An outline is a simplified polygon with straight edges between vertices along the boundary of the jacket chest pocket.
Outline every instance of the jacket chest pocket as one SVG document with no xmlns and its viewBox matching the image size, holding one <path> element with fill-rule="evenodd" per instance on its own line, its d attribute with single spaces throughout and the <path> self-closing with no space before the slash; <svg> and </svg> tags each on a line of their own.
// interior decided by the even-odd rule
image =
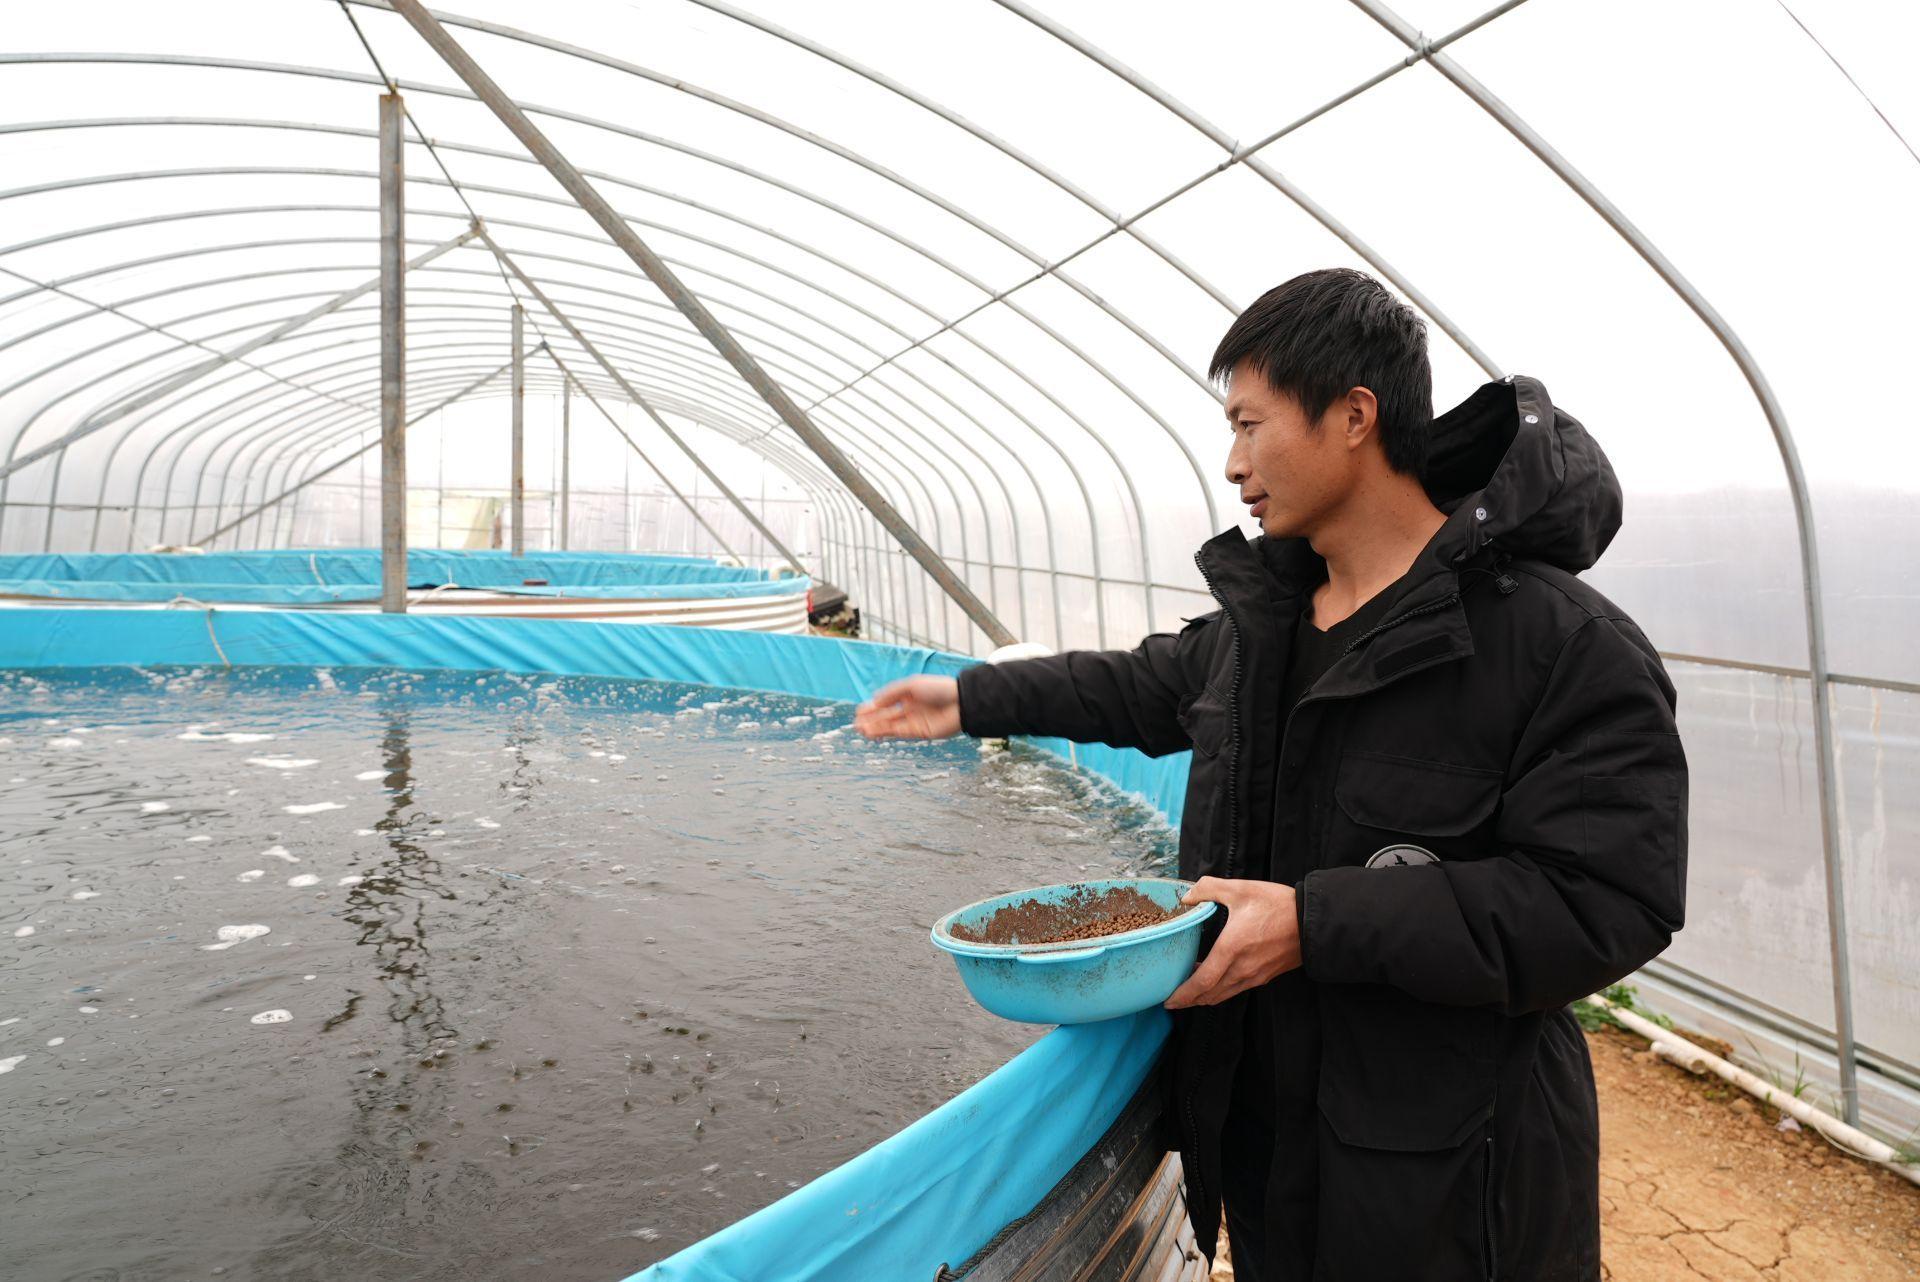
<svg viewBox="0 0 1920 1282">
<path fill-rule="evenodd" d="M 1228 700 L 1209 685 L 1178 711 L 1178 719 L 1192 746 L 1188 781 L 1180 834 L 1180 876 L 1188 880 L 1223 871 L 1226 815 L 1226 751 L 1231 732 L 1231 715 Z"/>
<path fill-rule="evenodd" d="M 1340 758 L 1333 791 L 1335 803 L 1322 851 L 1323 868 L 1372 863 L 1376 866 L 1481 857 L 1489 853 L 1488 838 L 1500 800 L 1503 776 L 1498 770 L 1350 748 Z"/>
</svg>

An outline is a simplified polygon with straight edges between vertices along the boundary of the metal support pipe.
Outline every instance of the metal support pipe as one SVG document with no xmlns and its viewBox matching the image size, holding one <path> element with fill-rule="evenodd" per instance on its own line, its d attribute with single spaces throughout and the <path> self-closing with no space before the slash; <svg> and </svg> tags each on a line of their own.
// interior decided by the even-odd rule
<svg viewBox="0 0 1920 1282">
<path fill-rule="evenodd" d="M 496 257 L 588 355 L 595 360 L 630 400 L 648 414 L 655 424 L 716 486 L 754 528 L 760 531 L 798 573 L 808 573 L 798 559 L 662 417 L 651 404 L 601 351 L 524 271 L 492 239 L 483 226 L 479 232 L 483 242 Z"/>
<path fill-rule="evenodd" d="M 512 526 L 511 553 L 515 558 L 523 557 L 526 550 L 524 488 L 525 479 L 524 416 L 525 372 L 523 353 L 524 311 L 517 303 L 511 313 L 512 370 L 511 375 L 511 425 L 510 514 Z"/>
<path fill-rule="evenodd" d="M 404 106 L 398 94 L 382 94 L 379 107 L 381 384 L 380 432 L 382 612 L 406 613 L 406 532 L 404 276 Z"/>
<path fill-rule="evenodd" d="M 1011 644 L 1016 640 L 987 607 L 782 389 L 638 236 L 507 95 L 486 75 L 419 0 L 392 0 L 392 5 L 553 176 L 783 420 L 799 436 L 996 644 Z"/>
<path fill-rule="evenodd" d="M 562 407 L 560 475 L 559 548 L 564 551 L 569 550 L 570 538 L 570 419 L 571 379 L 562 381 Z"/>
<path fill-rule="evenodd" d="M 1503 127 L 1566 184 L 1621 236 L 1709 329 L 1731 356 L 1759 402 L 1783 462 L 1798 527 L 1816 750 L 1838 1060 L 1844 1116 L 1850 1126 L 1859 1123 L 1856 1050 L 1851 999 L 1850 964 L 1838 813 L 1839 755 L 1832 725 L 1830 677 L 1826 658 L 1823 595 L 1810 490 L 1782 407 L 1750 351 L 1725 319 L 1634 222 L 1504 102 L 1445 54 L 1429 53 L 1429 63 Z M 1377 0 L 1352 0 L 1355 5 L 1417 53 L 1426 52 L 1420 32 Z"/>
<path fill-rule="evenodd" d="M 666 475 L 645 453 L 612 415 L 549 347 L 546 352 L 563 374 L 563 399 L 571 387 L 576 386 L 628 445 L 631 450 L 687 509 L 699 525 L 707 531 L 726 554 L 742 564 L 747 564 L 727 543 L 719 533 L 700 513 L 696 505 L 679 490 Z M 782 547 L 781 552 L 789 561 L 797 564 L 791 554 Z M 563 485 L 563 514 L 565 510 L 565 489 Z"/>
</svg>

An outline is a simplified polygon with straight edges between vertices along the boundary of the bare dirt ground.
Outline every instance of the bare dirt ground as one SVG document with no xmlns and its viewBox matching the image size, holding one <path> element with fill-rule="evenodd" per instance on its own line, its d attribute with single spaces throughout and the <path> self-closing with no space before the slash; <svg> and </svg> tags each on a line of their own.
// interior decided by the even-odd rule
<svg viewBox="0 0 1920 1282">
<path fill-rule="evenodd" d="M 1653 1057 L 1642 1039 L 1610 1029 L 1589 1036 L 1600 1100 L 1603 1276 L 1613 1282 L 1876 1282 L 1920 1278 L 1920 1189 L 1892 1174 L 1847 1157 L 1810 1131 L 1782 1133 L 1774 1128 L 1779 1116 L 1714 1078 L 1698 1078 Z M 1229 1250 L 1223 1252 L 1212 1275 L 1215 1282 L 1234 1279 Z"/>
<path fill-rule="evenodd" d="M 1604 1274 L 1615 1282 L 1743 1282 L 1754 1279 L 1800 1282 L 1873 1282 L 1920 1277 L 1920 1187 L 1836 1151 L 1812 1130 L 1783 1133 L 1774 1128 L 1778 1115 L 1713 1077 L 1698 1078 L 1655 1058 L 1638 1037 L 1609 1030 L 1589 1037 L 1599 1093 L 1602 1128 L 1601 1178 Z"/>
</svg>

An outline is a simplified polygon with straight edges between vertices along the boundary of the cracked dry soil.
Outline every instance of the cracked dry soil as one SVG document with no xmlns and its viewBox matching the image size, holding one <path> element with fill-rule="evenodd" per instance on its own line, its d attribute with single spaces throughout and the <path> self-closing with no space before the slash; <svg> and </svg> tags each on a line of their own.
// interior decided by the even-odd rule
<svg viewBox="0 0 1920 1282">
<path fill-rule="evenodd" d="M 1778 1115 L 1714 1078 L 1696 1078 L 1652 1056 L 1643 1039 L 1611 1029 L 1589 1035 L 1601 1113 L 1602 1277 L 1612 1282 L 1882 1282 L 1920 1277 L 1920 1189 L 1891 1174 L 1840 1154 L 1813 1132 L 1781 1133 L 1773 1128 Z M 1212 1275 L 1213 1282 L 1232 1282 L 1230 1248 L 1222 1251 Z"/>
<path fill-rule="evenodd" d="M 1614 1282 L 1749 1282 L 1873 1282 L 1920 1277 L 1920 1187 L 1836 1151 L 1814 1132 L 1782 1133 L 1773 1128 L 1778 1115 L 1712 1077 L 1698 1078 L 1653 1057 L 1644 1040 L 1612 1029 L 1589 1036 L 1600 1102 L 1603 1276 Z"/>
</svg>

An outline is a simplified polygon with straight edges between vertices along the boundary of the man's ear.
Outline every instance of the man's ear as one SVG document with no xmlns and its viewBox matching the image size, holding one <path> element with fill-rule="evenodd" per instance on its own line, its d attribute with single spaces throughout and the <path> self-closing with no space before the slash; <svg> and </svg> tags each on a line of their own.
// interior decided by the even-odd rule
<svg viewBox="0 0 1920 1282">
<path fill-rule="evenodd" d="M 1374 395 L 1367 387 L 1357 386 L 1352 388 L 1331 407 L 1341 428 L 1348 450 L 1356 450 L 1377 436 L 1378 418 L 1378 404 Z"/>
</svg>

